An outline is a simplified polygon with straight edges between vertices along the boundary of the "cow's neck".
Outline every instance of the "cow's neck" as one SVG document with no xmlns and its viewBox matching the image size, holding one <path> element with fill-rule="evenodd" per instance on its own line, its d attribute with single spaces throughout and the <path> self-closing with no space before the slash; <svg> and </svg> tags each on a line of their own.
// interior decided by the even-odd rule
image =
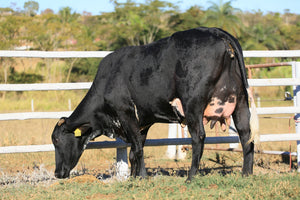
<svg viewBox="0 0 300 200">
<path fill-rule="evenodd" d="M 92 110 L 98 107 L 94 104 L 98 102 L 92 100 L 96 97 L 92 95 L 91 94 L 91 90 L 89 90 L 89 91 L 84 98 L 70 116 L 67 120 L 67 125 L 69 130 L 73 131 L 77 128 L 83 125 L 88 125 L 92 127 L 90 128 L 94 128 L 92 126 L 94 120 L 94 110 Z"/>
</svg>

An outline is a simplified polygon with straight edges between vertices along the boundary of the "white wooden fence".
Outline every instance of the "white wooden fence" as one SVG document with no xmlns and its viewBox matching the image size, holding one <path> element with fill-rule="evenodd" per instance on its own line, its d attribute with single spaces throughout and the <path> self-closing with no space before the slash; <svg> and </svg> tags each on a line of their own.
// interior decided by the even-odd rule
<svg viewBox="0 0 300 200">
<path fill-rule="evenodd" d="M 249 86 L 268 86 L 293 85 L 295 90 L 295 107 L 289 107 L 257 108 L 258 114 L 270 114 L 291 113 L 295 114 L 296 124 L 296 130 L 297 134 L 265 134 L 260 136 L 260 142 L 267 142 L 284 141 L 291 140 L 300 140 L 300 118 L 297 113 L 300 113 L 300 94 L 298 86 L 300 86 L 300 62 L 289 62 L 293 69 L 293 78 L 283 79 L 249 79 Z M 109 51 L 91 51 L 53 52 L 31 51 L 0 51 L 0 57 L 25 57 L 48 58 L 70 58 L 74 57 L 85 58 L 97 57 L 99 58 L 104 57 L 110 53 Z M 74 90 L 89 89 L 91 85 L 91 81 L 87 83 L 54 83 L 32 84 L 0 84 L 0 91 L 30 91 L 53 90 Z M 14 120 L 37 119 L 59 118 L 62 116 L 68 116 L 72 113 L 68 111 L 64 112 L 39 112 L 17 113 L 8 113 L 0 114 L 0 120 Z M 118 152 L 124 152 L 117 156 L 117 160 L 122 160 L 127 162 L 127 152 L 126 147 L 131 146 L 119 140 L 115 142 L 92 142 L 88 144 L 87 149 L 110 148 L 118 148 Z M 31 145 L 29 146 L 22 146 L 0 147 L 0 153 L 15 153 L 34 152 L 53 151 L 54 149 L 53 145 Z M 300 58 L 300 50 L 294 50 L 290 51 L 244 51 L 244 57 L 295 57 Z M 191 144 L 191 139 L 185 138 L 180 139 L 171 139 L 147 140 L 145 146 L 178 145 L 186 145 Z M 239 143 L 239 138 L 236 136 L 230 136 L 226 137 L 207 137 L 205 143 L 213 144 L 222 143 Z M 300 171 L 300 142 L 298 141 L 297 150 L 298 171 Z"/>
</svg>

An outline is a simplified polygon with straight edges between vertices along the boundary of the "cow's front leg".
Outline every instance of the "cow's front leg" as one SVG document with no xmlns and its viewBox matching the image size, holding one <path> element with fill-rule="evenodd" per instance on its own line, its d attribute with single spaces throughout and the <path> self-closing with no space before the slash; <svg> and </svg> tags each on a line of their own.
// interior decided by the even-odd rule
<svg viewBox="0 0 300 200">
<path fill-rule="evenodd" d="M 195 174 L 196 174 L 199 168 L 199 164 L 203 153 L 204 147 L 204 141 L 206 136 L 203 124 L 203 116 L 200 116 L 198 121 L 192 121 L 188 122 L 188 127 L 191 135 L 192 141 L 192 162 L 190 171 L 187 178 L 186 182 L 190 182 Z"/>
<path fill-rule="evenodd" d="M 137 162 L 136 157 L 134 153 L 131 148 L 129 155 L 129 159 L 131 164 L 131 176 L 135 177 L 140 175 L 138 174 L 137 173 Z M 145 142 L 147 137 L 148 129 L 149 131 L 150 126 L 146 128 L 141 131 L 142 146 L 144 147 Z"/>
<path fill-rule="evenodd" d="M 139 176 L 144 177 L 146 176 L 146 171 L 144 162 L 143 143 L 145 139 L 144 136 L 141 135 L 137 117 L 136 116 L 134 107 L 133 106 L 131 107 L 119 108 L 117 113 L 124 133 L 125 133 L 127 139 L 131 144 L 131 149 L 129 157 L 130 161 L 132 165 L 131 173 L 133 177 Z"/>
<path fill-rule="evenodd" d="M 138 176 L 143 178 L 146 176 L 146 172 L 144 160 L 143 151 L 143 147 L 139 144 L 134 144 L 132 143 L 130 154 L 131 159 L 130 160 L 132 164 L 131 167 L 131 174 L 133 177 L 137 177 Z"/>
</svg>

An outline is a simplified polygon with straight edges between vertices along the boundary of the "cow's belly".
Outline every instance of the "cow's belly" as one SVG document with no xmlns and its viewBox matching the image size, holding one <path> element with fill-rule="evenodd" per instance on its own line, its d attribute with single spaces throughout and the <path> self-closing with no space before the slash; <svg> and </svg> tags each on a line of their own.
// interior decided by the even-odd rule
<svg viewBox="0 0 300 200">
<path fill-rule="evenodd" d="M 226 129 L 226 122 L 228 126 L 230 123 L 230 117 L 232 114 L 235 108 L 236 104 L 236 96 L 234 95 L 230 95 L 226 98 L 223 98 L 223 100 L 217 97 L 212 97 L 210 102 L 205 109 L 204 113 L 203 122 L 204 125 L 208 124 L 209 120 L 211 122 L 210 129 L 211 127 L 212 129 L 219 120 L 222 130 L 225 131 Z"/>
</svg>

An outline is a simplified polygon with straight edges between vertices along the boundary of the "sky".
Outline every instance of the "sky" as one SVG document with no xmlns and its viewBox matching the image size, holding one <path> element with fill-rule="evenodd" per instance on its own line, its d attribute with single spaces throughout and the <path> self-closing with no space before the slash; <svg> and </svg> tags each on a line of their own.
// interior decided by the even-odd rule
<svg viewBox="0 0 300 200">
<path fill-rule="evenodd" d="M 52 9 L 56 14 L 61 8 L 69 6 L 72 10 L 78 13 L 83 13 L 83 11 L 89 12 L 95 15 L 100 14 L 103 12 L 111 12 L 114 10 L 114 6 L 111 0 L 34 0 L 39 3 L 39 13 L 44 10 L 48 8 Z M 286 9 L 289 9 L 289 12 L 293 13 L 300 14 L 300 0 L 233 0 L 231 5 L 235 8 L 239 8 L 243 11 L 248 11 L 252 12 L 261 10 L 265 14 L 268 12 L 275 12 L 284 13 Z M 185 11 L 192 6 L 196 5 L 200 6 L 204 9 L 207 9 L 210 5 L 209 0 L 164 0 L 174 4 L 178 6 L 180 11 Z M 10 7 L 14 9 L 14 10 L 19 9 L 23 10 L 24 3 L 29 0 L 0 0 L 0 7 Z M 139 3 L 144 3 L 146 0 L 135 0 L 135 2 Z M 210 0 L 214 2 L 219 3 L 220 0 Z M 126 0 L 119 0 L 119 2 L 126 2 Z M 223 0 L 223 2 L 227 2 L 227 0 Z"/>
</svg>

